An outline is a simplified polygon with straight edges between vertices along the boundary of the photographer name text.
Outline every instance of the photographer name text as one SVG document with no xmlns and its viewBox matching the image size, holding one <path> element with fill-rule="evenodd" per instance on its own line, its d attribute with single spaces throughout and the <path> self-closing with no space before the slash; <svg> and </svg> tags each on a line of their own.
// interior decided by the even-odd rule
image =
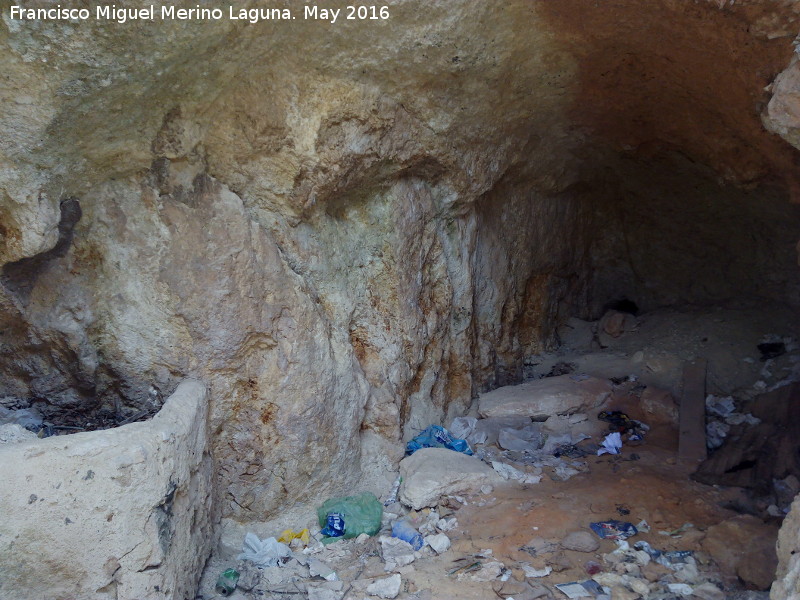
<svg viewBox="0 0 800 600">
<path fill-rule="evenodd" d="M 21 6 L 10 6 L 10 16 L 11 20 L 34 21 L 85 21 L 90 19 L 113 22 L 121 24 L 132 21 L 217 21 L 225 19 L 253 24 L 264 21 L 282 21 L 298 19 L 314 21 L 324 21 L 332 24 L 344 21 L 370 21 L 387 20 L 390 16 L 388 6 L 370 5 L 357 5 L 338 8 L 323 8 L 316 5 L 303 5 L 302 10 L 285 8 L 236 8 L 232 6 L 221 8 L 208 8 L 197 5 L 193 8 L 185 8 L 167 5 L 132 8 L 119 7 L 113 4 L 97 6 L 93 9 L 83 8 L 70 8 L 59 5 L 49 8 L 28 8 Z"/>
</svg>

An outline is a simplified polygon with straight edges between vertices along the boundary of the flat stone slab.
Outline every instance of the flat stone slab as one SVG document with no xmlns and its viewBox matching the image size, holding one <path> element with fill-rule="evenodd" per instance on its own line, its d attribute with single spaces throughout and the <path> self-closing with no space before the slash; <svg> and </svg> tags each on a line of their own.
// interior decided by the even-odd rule
<svg viewBox="0 0 800 600">
<path fill-rule="evenodd" d="M 402 503 L 416 510 L 437 505 L 441 497 L 448 495 L 457 495 L 478 493 L 483 485 L 497 485 L 504 482 L 492 469 L 477 458 L 450 450 L 439 448 L 426 448 L 417 451 L 400 462 L 400 474 L 403 479 L 398 496 Z"/>
<path fill-rule="evenodd" d="M 522 416 L 538 421 L 543 421 L 554 415 L 572 414 L 598 407 L 608 398 L 611 392 L 611 381 L 588 376 L 577 377 L 571 374 L 540 379 L 513 386 L 502 387 L 481 395 L 479 401 L 479 413 L 482 418 Z"/>
</svg>

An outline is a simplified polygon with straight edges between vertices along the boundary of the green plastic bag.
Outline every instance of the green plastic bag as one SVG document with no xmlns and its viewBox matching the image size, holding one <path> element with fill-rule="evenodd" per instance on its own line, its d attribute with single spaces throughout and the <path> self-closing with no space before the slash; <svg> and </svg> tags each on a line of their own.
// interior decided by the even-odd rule
<svg viewBox="0 0 800 600">
<path fill-rule="evenodd" d="M 326 527 L 328 514 L 337 513 L 344 518 L 344 534 L 340 537 L 325 537 L 322 541 L 327 544 L 342 538 L 353 538 L 363 533 L 373 536 L 380 530 L 382 518 L 382 505 L 372 493 L 366 492 L 356 496 L 351 496 L 340 498 L 332 498 L 323 503 L 317 510 L 320 527 Z"/>
</svg>

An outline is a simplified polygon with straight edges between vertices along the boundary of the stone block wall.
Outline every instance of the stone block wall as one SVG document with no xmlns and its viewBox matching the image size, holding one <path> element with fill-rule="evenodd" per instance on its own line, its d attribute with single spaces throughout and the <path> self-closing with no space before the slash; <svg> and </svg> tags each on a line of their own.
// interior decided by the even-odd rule
<svg viewBox="0 0 800 600">
<path fill-rule="evenodd" d="M 2 484 L 0 491 L 0 597 L 20 600 L 95 599 L 173 599 L 194 598 L 194 588 L 213 544 L 211 489 L 212 462 L 207 450 L 207 390 L 201 382 L 190 380 L 182 382 L 154 419 L 110 429 L 1 445 Z"/>
</svg>

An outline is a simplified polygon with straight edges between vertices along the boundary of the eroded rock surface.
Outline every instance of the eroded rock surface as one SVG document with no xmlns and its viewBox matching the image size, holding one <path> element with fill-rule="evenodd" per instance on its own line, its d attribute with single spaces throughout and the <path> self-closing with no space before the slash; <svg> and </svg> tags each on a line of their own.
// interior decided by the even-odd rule
<svg viewBox="0 0 800 600">
<path fill-rule="evenodd" d="M 253 24 L 237 21 L 34 22 L 11 19 L 5 7 L 0 32 L 2 73 L 0 125 L 0 399 L 4 406 L 34 405 L 47 417 L 67 411 L 120 423 L 142 411 L 153 413 L 184 376 L 209 382 L 211 440 L 219 511 L 241 522 L 274 517 L 281 506 L 385 478 L 414 432 L 460 415 L 479 392 L 520 381 L 524 357 L 557 345 L 557 327 L 569 317 L 598 318 L 609 299 L 642 296 L 641 307 L 724 301 L 743 293 L 800 304 L 795 245 L 800 209 L 789 205 L 797 151 L 778 136 L 793 142 L 791 70 L 773 85 L 774 104 L 764 89 L 789 64 L 800 17 L 796 3 L 779 0 L 736 2 L 674 0 L 554 3 L 404 0 L 392 3 L 390 20 L 326 22 L 301 19 Z M 768 125 L 780 135 L 765 132 L 758 115 L 766 107 Z"/>
</svg>

